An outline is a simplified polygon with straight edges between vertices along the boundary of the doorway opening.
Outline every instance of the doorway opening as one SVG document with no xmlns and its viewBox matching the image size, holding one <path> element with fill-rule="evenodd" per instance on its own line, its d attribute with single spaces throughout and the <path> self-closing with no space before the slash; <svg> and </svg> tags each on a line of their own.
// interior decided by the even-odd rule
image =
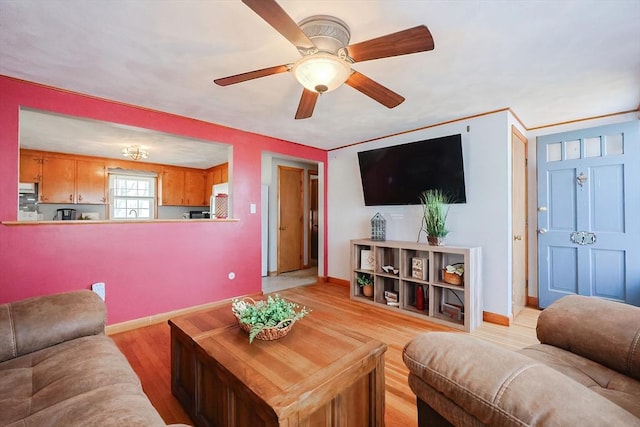
<svg viewBox="0 0 640 427">
<path fill-rule="evenodd" d="M 263 153 L 262 170 L 263 197 L 262 240 L 263 263 L 262 276 L 262 291 L 266 293 L 297 286 L 317 283 L 319 275 L 323 270 L 323 214 L 323 185 L 324 165 L 306 160 L 267 153 Z"/>
</svg>

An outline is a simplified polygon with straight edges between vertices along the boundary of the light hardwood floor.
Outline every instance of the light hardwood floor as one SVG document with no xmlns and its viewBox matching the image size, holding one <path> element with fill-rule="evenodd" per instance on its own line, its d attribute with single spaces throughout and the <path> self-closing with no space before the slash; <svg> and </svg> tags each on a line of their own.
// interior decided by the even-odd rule
<svg viewBox="0 0 640 427">
<path fill-rule="evenodd" d="M 402 348 L 417 334 L 430 331 L 443 331 L 462 332 L 392 311 L 349 300 L 349 288 L 331 284 L 318 284 L 282 290 L 278 293 L 285 298 L 290 298 L 313 309 L 310 315 L 357 330 L 366 335 L 374 337 L 387 344 L 388 348 L 385 357 L 385 372 L 386 404 L 385 425 L 389 427 L 412 427 L 417 425 L 417 416 L 415 396 L 407 385 L 407 369 L 402 361 Z M 111 336 L 126 356 L 141 379 L 145 391 L 153 404 L 167 423 L 178 423 L 193 424 L 176 399 L 170 393 L 170 331 L 167 323 L 152 325 Z M 535 326 L 539 311 L 527 307 L 518 316 L 511 327 L 483 323 L 472 335 L 511 349 L 518 349 L 537 342 L 535 335 Z"/>
</svg>

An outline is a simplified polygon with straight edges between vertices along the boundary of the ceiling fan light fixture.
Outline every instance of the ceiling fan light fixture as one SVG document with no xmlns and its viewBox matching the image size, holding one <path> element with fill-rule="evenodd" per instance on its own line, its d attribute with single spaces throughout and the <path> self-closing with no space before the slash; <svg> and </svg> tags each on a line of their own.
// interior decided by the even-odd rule
<svg viewBox="0 0 640 427">
<path fill-rule="evenodd" d="M 148 158 L 149 156 L 149 150 L 144 147 L 137 145 L 133 145 L 128 147 L 127 147 L 122 150 L 122 154 L 123 156 L 135 161 Z"/>
<path fill-rule="evenodd" d="M 303 85 L 306 89 L 319 93 L 329 92 L 341 86 L 351 75 L 351 67 L 349 63 L 332 54 L 320 52 L 312 55 L 304 56 L 293 65 L 293 73 L 298 82 Z"/>
</svg>

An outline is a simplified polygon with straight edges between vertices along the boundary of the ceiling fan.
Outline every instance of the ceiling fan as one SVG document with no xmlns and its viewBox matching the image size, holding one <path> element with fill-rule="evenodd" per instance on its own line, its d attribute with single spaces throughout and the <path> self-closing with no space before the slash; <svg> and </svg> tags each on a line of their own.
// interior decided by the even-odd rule
<svg viewBox="0 0 640 427">
<path fill-rule="evenodd" d="M 302 119 L 311 117 L 319 95 L 333 90 L 345 83 L 387 107 L 393 108 L 402 103 L 405 98 L 351 68 L 352 63 L 420 52 L 434 50 L 434 39 L 427 27 L 423 25 L 358 43 L 348 45 L 350 38 L 350 28 L 342 21 L 335 17 L 324 15 L 311 16 L 297 23 L 273 0 L 241 0 L 250 8 L 295 46 L 303 57 L 296 62 L 262 69 L 213 80 L 221 87 L 285 72 L 292 72 L 296 78 L 304 87 L 295 118 Z"/>
</svg>

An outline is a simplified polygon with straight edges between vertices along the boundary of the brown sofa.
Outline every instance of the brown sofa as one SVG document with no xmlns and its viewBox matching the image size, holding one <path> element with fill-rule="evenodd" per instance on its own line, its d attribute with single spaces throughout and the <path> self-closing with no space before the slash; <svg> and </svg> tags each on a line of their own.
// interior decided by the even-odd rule
<svg viewBox="0 0 640 427">
<path fill-rule="evenodd" d="M 69 293 L 37 297 L 0 306 L 0 426 L 162 426 L 166 425 L 143 392 L 139 379 L 113 341 L 104 334 L 106 310 L 103 301 L 91 291 L 77 291 Z"/>
<path fill-rule="evenodd" d="M 418 336 L 405 347 L 402 358 L 409 369 L 409 385 L 417 397 L 419 426 L 481 426 L 640 426 L 640 308 L 595 298 L 568 295 L 552 304 L 540 314 L 537 326 L 537 337 L 541 343 L 514 352 L 460 333 L 426 333 Z"/>
</svg>

